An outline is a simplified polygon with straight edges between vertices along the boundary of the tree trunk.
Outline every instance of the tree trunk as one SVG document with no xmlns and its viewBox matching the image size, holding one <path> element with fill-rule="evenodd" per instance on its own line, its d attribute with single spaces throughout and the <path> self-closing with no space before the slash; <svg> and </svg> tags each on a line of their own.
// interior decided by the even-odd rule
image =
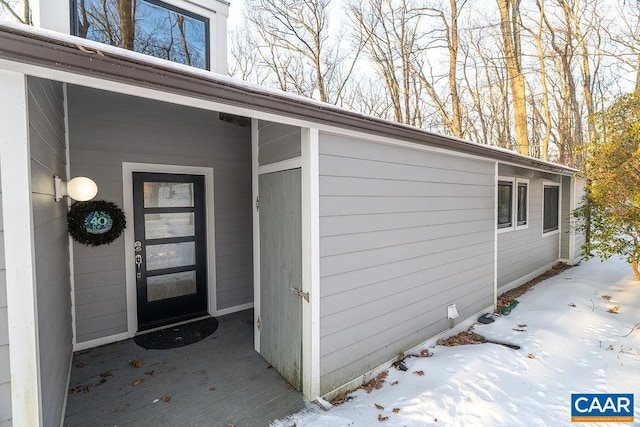
<svg viewBox="0 0 640 427">
<path fill-rule="evenodd" d="M 450 0 L 451 14 L 451 22 L 449 52 L 449 84 L 451 93 L 452 111 L 452 131 L 453 135 L 459 138 L 463 137 L 460 100 L 458 91 L 457 72 L 457 61 L 459 40 L 458 35 L 458 17 L 457 0 Z"/>
<path fill-rule="evenodd" d="M 638 261 L 633 261 L 631 265 L 635 276 L 637 280 L 640 280 L 640 272 L 639 268 Z"/>
<path fill-rule="evenodd" d="M 519 0 L 497 0 L 501 18 L 501 29 L 503 37 L 505 57 L 514 107 L 514 118 L 516 138 L 516 147 L 518 152 L 522 154 L 529 155 L 529 145 L 527 123 L 526 104 L 525 81 L 521 61 L 520 25 Z"/>
<path fill-rule="evenodd" d="M 135 22 L 133 14 L 133 4 L 134 0 L 118 0 L 118 12 L 120 20 L 121 32 L 120 47 L 130 50 L 133 50 L 135 37 L 134 28 Z"/>
</svg>

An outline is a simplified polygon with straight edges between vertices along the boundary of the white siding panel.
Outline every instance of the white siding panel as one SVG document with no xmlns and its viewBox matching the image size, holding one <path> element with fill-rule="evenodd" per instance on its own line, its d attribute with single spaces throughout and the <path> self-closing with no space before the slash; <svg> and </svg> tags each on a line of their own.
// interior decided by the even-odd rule
<svg viewBox="0 0 640 427">
<path fill-rule="evenodd" d="M 251 187 L 251 142 L 249 129 L 219 120 L 218 113 L 74 86 L 68 86 L 71 172 L 74 176 L 85 175 L 95 180 L 99 187 L 98 199 L 109 200 L 122 207 L 123 202 L 122 181 L 122 162 L 135 162 L 210 167 L 214 168 L 216 239 L 216 258 L 226 262 L 216 262 L 217 308 L 222 309 L 253 302 Z M 77 341 L 82 342 L 127 331 L 125 273 L 123 239 L 120 238 L 111 244 L 93 248 L 74 243 L 74 272 L 78 315 Z M 105 307 L 95 312 L 102 302 Z M 234 256 L 236 261 L 227 259 Z"/>
<path fill-rule="evenodd" d="M 446 306 L 456 302 L 461 320 L 492 304 L 493 278 L 494 201 L 494 163 L 325 134 L 320 134 L 320 276 L 321 394 L 331 391 L 407 349 L 453 326 L 454 322 L 446 319 Z"/>
</svg>

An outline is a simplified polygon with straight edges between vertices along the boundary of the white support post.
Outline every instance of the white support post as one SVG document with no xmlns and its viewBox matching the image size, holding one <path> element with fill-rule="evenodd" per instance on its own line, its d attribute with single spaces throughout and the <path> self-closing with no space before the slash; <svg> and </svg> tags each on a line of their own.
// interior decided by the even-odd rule
<svg viewBox="0 0 640 427">
<path fill-rule="evenodd" d="M 0 70 L 0 90 L 3 100 L 0 104 L 0 176 L 2 187 L 2 212 L 4 231 L 9 347 L 11 378 L 12 418 L 13 426 L 42 426 L 41 396 L 39 364 L 37 302 L 32 205 L 31 195 L 30 156 L 28 129 L 27 80 L 24 74 Z"/>
<path fill-rule="evenodd" d="M 312 400 L 320 396 L 320 293 L 319 240 L 319 133 L 318 129 L 303 128 L 301 152 L 302 162 L 302 250 L 303 261 L 302 266 L 303 281 L 302 286 L 304 292 L 308 292 L 310 296 L 309 303 L 303 303 L 303 327 L 302 336 L 303 350 L 302 354 L 303 374 L 303 394 Z"/>
</svg>

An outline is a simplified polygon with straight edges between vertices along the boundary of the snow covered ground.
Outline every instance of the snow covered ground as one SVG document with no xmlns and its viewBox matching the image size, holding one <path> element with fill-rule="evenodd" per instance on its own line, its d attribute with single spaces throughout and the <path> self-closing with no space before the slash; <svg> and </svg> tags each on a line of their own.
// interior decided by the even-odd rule
<svg viewBox="0 0 640 427">
<path fill-rule="evenodd" d="M 383 387 L 370 393 L 359 389 L 348 402 L 327 411 L 315 407 L 286 419 L 275 422 L 274 426 L 366 426 L 379 425 L 389 426 L 468 425 L 491 426 L 554 426 L 571 424 L 571 393 L 635 393 L 635 426 L 640 422 L 640 326 L 631 331 L 640 320 L 640 283 L 634 279 L 629 265 L 619 260 L 610 260 L 603 263 L 593 259 L 539 284 L 518 299 L 520 303 L 509 315 L 498 319 L 492 324 L 475 326 L 473 330 L 489 339 L 506 341 L 520 345 L 522 349 L 516 350 L 490 343 L 450 347 L 437 346 L 429 349 L 433 356 L 425 358 L 413 357 L 406 359 L 407 372 L 390 369 Z"/>
</svg>

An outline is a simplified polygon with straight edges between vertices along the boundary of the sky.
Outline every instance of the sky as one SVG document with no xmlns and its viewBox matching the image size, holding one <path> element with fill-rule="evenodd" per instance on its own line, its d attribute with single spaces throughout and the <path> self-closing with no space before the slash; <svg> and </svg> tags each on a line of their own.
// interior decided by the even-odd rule
<svg viewBox="0 0 640 427">
<path fill-rule="evenodd" d="M 359 390 L 345 403 L 326 411 L 314 405 L 306 410 L 271 425 L 278 427 L 402 426 L 571 426 L 571 393 L 634 393 L 635 426 L 640 422 L 640 328 L 638 314 L 640 310 L 640 283 L 634 278 L 629 265 L 617 258 L 602 263 L 595 259 L 581 264 L 539 284 L 518 299 L 520 303 L 508 316 L 497 318 L 493 324 L 475 326 L 474 331 L 489 339 L 513 343 L 522 347 L 518 350 L 491 343 L 450 347 L 438 346 L 428 348 L 432 357 L 412 357 L 405 360 L 408 370 L 404 372 L 391 368 L 381 388 L 370 392 Z"/>
</svg>

